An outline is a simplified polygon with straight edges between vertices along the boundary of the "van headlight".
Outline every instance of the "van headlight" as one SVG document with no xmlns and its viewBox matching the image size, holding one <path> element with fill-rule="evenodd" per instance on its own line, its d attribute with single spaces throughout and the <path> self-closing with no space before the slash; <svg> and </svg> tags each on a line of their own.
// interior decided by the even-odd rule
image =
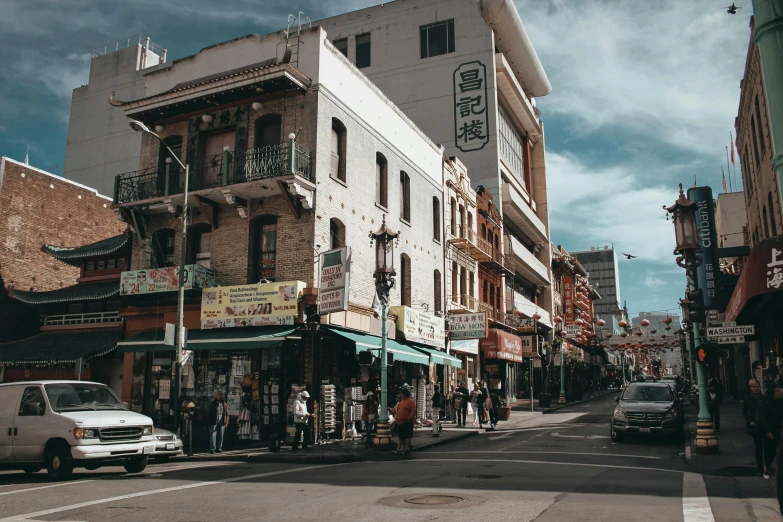
<svg viewBox="0 0 783 522">
<path fill-rule="evenodd" d="M 154 428 L 152 427 L 154 426 L 145 426 L 143 429 L 143 433 L 141 433 L 145 436 L 149 435 L 153 435 Z"/>
<path fill-rule="evenodd" d="M 73 433 L 75 438 L 79 440 L 86 439 L 94 439 L 99 437 L 98 430 L 93 428 L 74 428 Z"/>
<path fill-rule="evenodd" d="M 618 406 L 614 410 L 613 417 L 616 419 L 620 420 L 627 421 L 627 418 L 624 410 Z"/>
</svg>

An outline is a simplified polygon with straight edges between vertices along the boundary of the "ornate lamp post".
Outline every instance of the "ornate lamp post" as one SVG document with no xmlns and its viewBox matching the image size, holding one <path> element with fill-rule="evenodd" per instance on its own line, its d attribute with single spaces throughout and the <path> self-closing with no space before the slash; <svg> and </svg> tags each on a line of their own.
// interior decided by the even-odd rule
<svg viewBox="0 0 783 522">
<path fill-rule="evenodd" d="M 686 270 L 689 294 L 698 291 L 696 268 L 702 264 L 702 256 L 700 251 L 696 221 L 697 204 L 687 199 L 680 183 L 678 200 L 670 207 L 663 207 L 668 213 L 672 214 L 672 220 L 674 225 L 676 246 L 674 252 L 677 264 Z M 707 399 L 708 395 L 704 363 L 699 361 L 696 365 L 696 375 L 698 383 L 699 397 L 699 404 L 697 426 L 696 450 L 701 453 L 713 453 L 719 450 L 718 441 L 714 434 L 712 419 L 708 408 Z M 692 320 L 691 325 L 693 333 L 693 353 L 696 353 L 701 345 L 701 334 L 698 322 Z M 688 321 L 688 308 L 684 307 L 683 319 Z"/>
<path fill-rule="evenodd" d="M 387 399 L 388 389 L 387 354 L 387 321 L 390 290 L 394 287 L 396 272 L 394 268 L 394 247 L 399 238 L 399 232 L 395 233 L 386 226 L 384 213 L 382 227 L 376 232 L 370 234 L 371 246 L 375 246 L 376 267 L 374 274 L 377 295 L 382 307 L 381 320 L 381 391 L 379 421 L 374 442 L 375 446 L 379 448 L 388 447 L 391 443 L 391 435 L 388 422 Z"/>
<path fill-rule="evenodd" d="M 561 385 L 560 396 L 558 400 L 558 404 L 567 404 L 564 386 L 564 345 L 563 347 L 564 341 L 561 341 L 559 346 L 560 358 L 560 383 Z M 563 324 L 563 318 L 557 316 L 554 320 L 558 327 Z M 565 331 L 561 331 L 561 336 L 565 338 Z"/>
</svg>

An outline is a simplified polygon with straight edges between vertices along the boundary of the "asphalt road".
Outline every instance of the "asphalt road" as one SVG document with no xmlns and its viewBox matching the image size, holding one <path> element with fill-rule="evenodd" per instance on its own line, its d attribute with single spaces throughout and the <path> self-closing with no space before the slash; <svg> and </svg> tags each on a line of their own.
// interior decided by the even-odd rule
<svg viewBox="0 0 783 522">
<path fill-rule="evenodd" d="M 149 466 L 143 474 L 129 475 L 120 468 L 107 468 L 92 472 L 78 470 L 72 482 L 51 483 L 44 474 L 0 473 L 0 520 L 93 521 L 145 521 L 162 520 L 174 522 L 269 520 L 326 521 L 366 520 L 377 521 L 461 520 L 524 521 L 615 521 L 630 520 L 695 521 L 780 520 L 774 497 L 770 499 L 768 481 L 760 487 L 762 479 L 703 476 L 684 460 L 682 443 L 638 438 L 615 444 L 609 438 L 608 421 L 613 407 L 614 394 L 547 415 L 514 412 L 511 422 L 501 424 L 498 430 L 419 452 L 410 458 L 384 456 L 380 460 L 345 464 L 307 465 L 279 463 L 187 462 Z M 421 431 L 415 437 L 428 437 L 428 431 Z"/>
</svg>

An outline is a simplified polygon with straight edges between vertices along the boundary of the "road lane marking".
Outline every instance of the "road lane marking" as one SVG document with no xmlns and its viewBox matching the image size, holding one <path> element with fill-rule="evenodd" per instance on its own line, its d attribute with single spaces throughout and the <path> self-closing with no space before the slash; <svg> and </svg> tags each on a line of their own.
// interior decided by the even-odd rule
<svg viewBox="0 0 783 522">
<path fill-rule="evenodd" d="M 476 462 L 487 463 L 491 462 L 504 463 L 537 464 L 541 464 L 557 466 L 587 467 L 642 471 L 656 471 L 670 473 L 685 473 L 682 471 L 662 468 L 658 468 L 639 466 L 627 466 L 603 464 L 596 464 L 569 462 L 539 461 L 535 460 L 497 459 L 428 459 L 416 458 L 411 461 L 392 461 L 392 463 L 419 462 L 455 462 L 459 463 L 472 462 Z M 0 519 L 0 522 L 3 522 L 7 519 Z"/>
<path fill-rule="evenodd" d="M 625 454 L 602 453 L 580 452 L 537 451 L 505 451 L 501 450 L 495 451 L 484 451 L 462 450 L 460 451 L 428 451 L 426 455 L 441 454 L 495 454 L 499 453 L 508 454 L 543 454 L 566 455 L 592 456 L 630 458 L 635 458 L 657 460 L 662 460 L 662 457 L 652 456 L 644 456 Z"/>
<path fill-rule="evenodd" d="M 162 474 L 201 468 L 226 466 L 230 463 L 213 462 L 165 469 L 152 469 L 148 468 L 145 472 L 133 474 L 126 473 L 121 472 L 117 473 L 107 472 L 102 472 L 93 478 L 79 478 L 71 481 L 19 489 L 11 491 L 0 492 L 0 496 L 18 494 L 57 487 L 79 484 L 84 482 L 93 481 L 101 479 L 110 479 L 131 478 L 154 474 Z M 26 484 L 13 484 L 23 486 Z"/>
<path fill-rule="evenodd" d="M 35 512 L 16 515 L 0 519 L 0 522 L 19 522 L 53 514 L 116 501 L 190 489 L 227 483 L 230 483 L 298 472 L 346 465 L 351 463 L 339 463 L 337 464 L 329 464 L 301 467 L 293 469 L 283 470 L 247 475 L 212 481 L 206 481 L 145 491 L 79 503 Z"/>
<path fill-rule="evenodd" d="M 488 440 L 499 440 L 507 438 L 513 435 L 514 431 L 506 431 L 500 435 L 488 437 Z"/>
<path fill-rule="evenodd" d="M 702 475 L 696 473 L 686 472 L 683 475 L 683 510 L 684 522 L 714 522 L 713 514 L 711 509 L 705 484 Z"/>
</svg>

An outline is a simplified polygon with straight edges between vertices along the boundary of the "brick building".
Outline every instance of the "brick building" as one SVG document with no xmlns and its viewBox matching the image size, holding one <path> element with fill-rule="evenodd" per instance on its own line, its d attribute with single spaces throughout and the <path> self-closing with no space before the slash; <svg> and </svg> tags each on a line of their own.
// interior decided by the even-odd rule
<svg viewBox="0 0 783 522">
<path fill-rule="evenodd" d="M 299 386 L 310 388 L 314 399 L 322 382 L 374 390 L 373 372 L 359 367 L 355 353 L 379 344 L 380 321 L 373 316 L 375 254 L 367 235 L 385 223 L 401 234 L 396 253 L 397 280 L 389 304 L 401 307 L 390 330 L 394 361 L 390 382 L 413 384 L 421 401 L 427 385 L 443 376 L 426 370 L 450 361 L 457 367 L 461 362 L 444 354 L 444 319 L 429 313 L 443 305 L 443 149 L 432 142 L 329 42 L 322 27 L 302 30 L 292 44 L 279 34 L 247 36 L 207 48 L 190 57 L 150 68 L 145 77 L 146 97 L 134 100 L 112 100 L 118 112 L 155 130 L 161 141 L 148 132 L 142 136 L 139 171 L 116 174 L 113 209 L 134 229 L 134 244 L 122 313 L 126 320 L 126 339 L 119 344 L 126 357 L 122 399 L 165 424 L 170 422 L 171 349 L 163 345 L 163 325 L 175 322 L 176 292 L 164 282 L 175 272 L 166 269 L 178 264 L 184 173 L 161 142 L 190 168 L 186 266 L 215 280 L 186 290 L 185 325 L 193 354 L 183 373 L 183 389 L 203 411 L 218 388 L 229 396 L 233 438 L 255 438 L 272 427 L 255 421 L 250 433 L 241 425 L 242 410 L 261 412 L 263 398 L 245 396 L 238 385 L 240 378 L 274 383 L 284 402 Z M 348 310 L 322 315 L 317 336 L 295 332 L 319 293 L 319 253 L 348 246 L 352 249 Z M 252 317 L 205 320 L 204 311 L 217 294 L 225 296 L 239 285 L 243 292 L 277 292 L 297 304 L 284 306 L 290 313 L 262 311 Z M 424 321 L 436 331 L 432 339 L 414 339 L 408 320 Z M 163 278 L 162 286 L 148 284 L 152 273 Z M 148 291 L 140 291 L 135 279 L 147 282 Z M 264 418 L 275 419 L 276 402 Z"/>
<path fill-rule="evenodd" d="M 33 291 L 55 290 L 75 284 L 80 275 L 79 268 L 67 265 L 51 257 L 41 249 L 44 243 L 55 247 L 71 247 L 95 242 L 121 233 L 127 226 L 115 218 L 111 208 L 111 199 L 96 192 L 95 190 L 7 157 L 0 159 L 0 255 L 0 273 L 3 283 L 0 293 L 0 308 L 2 315 L 0 326 L 0 340 L 18 339 L 36 332 L 39 325 L 37 314 L 15 301 L 8 301 L 8 290 Z"/>
</svg>

